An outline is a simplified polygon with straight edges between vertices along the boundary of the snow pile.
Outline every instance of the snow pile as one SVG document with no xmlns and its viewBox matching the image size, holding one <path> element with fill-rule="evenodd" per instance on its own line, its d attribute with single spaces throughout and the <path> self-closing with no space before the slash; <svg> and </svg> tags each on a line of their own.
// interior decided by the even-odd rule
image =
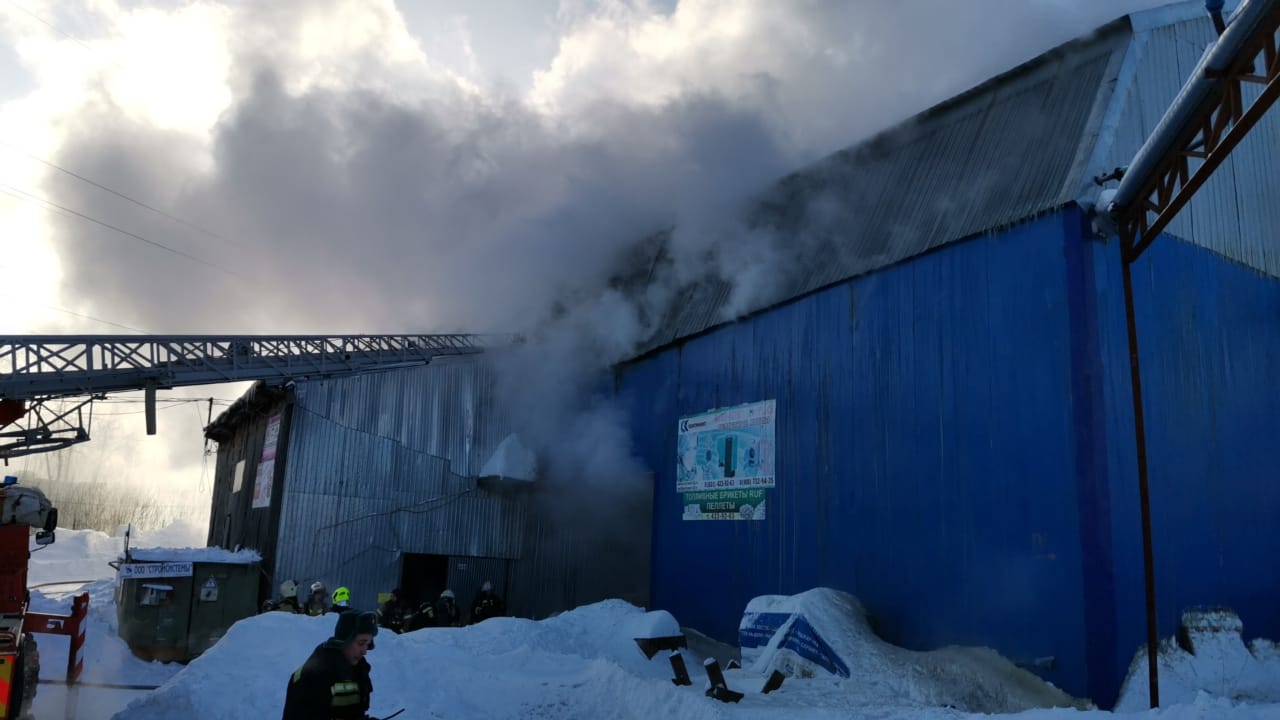
<svg viewBox="0 0 1280 720">
<path fill-rule="evenodd" d="M 874 677 L 865 663 L 851 659 L 851 667 L 866 671 L 850 680 L 829 677 L 789 681 L 769 696 L 758 693 L 762 678 L 743 669 L 726 672 L 730 687 L 745 693 L 742 703 L 728 706 L 704 696 L 701 658 L 689 657 L 693 687 L 673 686 L 668 665 L 661 656 L 646 662 L 630 635 L 642 627 L 664 629 L 654 616 L 619 600 L 582 607 L 541 622 L 499 617 L 467 628 L 426 629 L 404 635 L 381 633 L 370 657 L 374 687 L 371 714 L 379 718 L 405 707 L 405 717 L 428 718 L 544 719 L 663 718 L 771 720 L 829 720 L 852 717 L 875 717 L 879 720 L 951 720 L 988 718 L 941 707 L 922 707 L 902 674 L 907 665 L 886 663 Z M 156 691 L 134 702 L 115 717 L 126 720 L 198 717 L 204 720 L 257 720 L 281 715 L 288 676 L 331 632 L 335 618 L 269 613 L 239 621 L 219 643 Z M 1273 707 L 1269 714 L 1203 695 L 1186 705 L 1141 716 L 1163 720 L 1251 720 L 1280 717 Z M 958 654 L 925 653 L 936 665 L 920 662 L 910 677 L 926 688 L 934 685 L 926 673 L 948 671 L 955 682 L 966 675 L 961 669 L 941 666 L 984 658 L 961 650 Z M 1019 720 L 1082 720 L 1105 713 L 1056 708 L 1031 710 L 1019 716 Z M 981 662 L 967 672 L 970 679 L 981 683 L 1002 662 Z"/>
<path fill-rule="evenodd" d="M 874 694 L 884 703 L 953 707 L 972 712 L 995 713 L 1016 712 L 1039 707 L 1065 707 L 1086 705 L 986 648 L 949 648 L 928 652 L 911 651 L 888 644 L 874 634 L 861 604 L 852 595 L 827 588 L 819 588 L 794 596 L 761 596 L 749 602 L 740 625 L 743 664 L 753 674 L 764 677 L 776 670 L 790 677 L 812 678 L 819 677 L 844 678 Z"/>
<path fill-rule="evenodd" d="M 179 520 L 164 528 L 156 530 L 140 530 L 136 529 L 128 530 L 132 536 L 132 545 L 143 547 L 202 547 L 206 545 L 208 533 L 207 523 L 198 523 L 188 520 Z"/>
<path fill-rule="evenodd" d="M 58 529 L 54 544 L 38 548 L 33 543 L 28 578 L 30 585 L 38 588 L 48 583 L 71 584 L 114 578 L 117 571 L 108 564 L 122 557 L 125 544 L 123 534 L 113 537 L 99 531 Z M 171 546 L 186 546 L 202 544 L 206 535 L 205 529 L 191 522 L 180 522 L 158 531 L 133 531 L 130 541 L 131 553 L 137 557 L 138 549 Z"/>
<path fill-rule="evenodd" d="M 487 462 L 481 468 L 480 477 L 489 478 L 500 478 L 523 482 L 533 482 L 536 471 L 536 460 L 534 454 L 523 446 L 515 434 L 511 434 L 504 439 Z"/>
<path fill-rule="evenodd" d="M 221 548 L 158 548 L 130 549 L 130 557 L 132 561 L 143 562 L 193 562 L 235 564 L 250 564 L 260 562 L 262 557 L 256 550 L 246 549 L 232 551 Z"/>
<path fill-rule="evenodd" d="M 33 544 L 29 563 L 28 582 L 33 587 L 40 587 L 49 583 L 88 582 L 115 577 L 115 571 L 108 563 L 115 560 L 123 548 L 123 539 L 110 537 L 103 533 L 89 530 L 68 530 L 58 529 L 54 543 L 37 549 Z"/>
<path fill-rule="evenodd" d="M 684 653 L 694 686 L 674 687 L 664 652 L 646 661 L 634 637 L 671 632 L 676 619 L 664 612 L 647 612 L 622 601 L 610 601 L 580 608 L 542 622 L 499 617 L 468 628 L 427 629 L 401 636 L 383 632 L 370 656 L 375 686 L 372 715 L 382 717 L 404 707 L 406 718 L 578 719 L 671 717 L 698 720 L 827 720 L 870 716 L 882 720 L 990 720 L 942 706 L 994 684 L 1007 694 L 1043 692 L 1043 684 L 1031 677 L 1032 689 L 1010 689 L 1018 671 L 990 650 L 956 648 L 917 654 L 886 645 L 871 634 L 853 597 L 836 594 L 837 603 L 825 591 L 762 604 L 766 610 L 797 609 L 848 665 L 849 679 L 819 672 L 814 679 L 788 679 L 777 692 L 761 695 L 762 675 L 746 668 L 725 672 L 730 688 L 746 693 L 741 703 L 728 706 L 704 696 L 703 658 L 712 655 L 725 662 L 734 649 L 686 630 L 691 645 Z M 83 678 L 89 682 L 162 686 L 153 692 L 82 686 L 76 717 L 80 720 L 182 718 L 258 720 L 280 716 L 288 676 L 333 629 L 334 615 L 316 618 L 280 613 L 260 615 L 237 622 L 220 642 L 188 666 L 148 663 L 134 658 L 116 633 L 112 569 L 106 564 L 123 550 L 123 539 L 92 532 L 61 531 L 58 542 L 32 555 L 32 573 L 51 581 L 66 581 L 97 572 L 102 579 L 81 588 L 71 584 L 31 592 L 36 610 L 65 614 L 75 591 L 88 590 L 91 600 Z M 1244 704 L 1204 693 L 1173 696 L 1165 689 L 1165 708 L 1124 716 L 1149 720 L 1280 720 L 1280 705 Z M 41 636 L 42 679 L 61 680 L 66 660 L 66 638 Z M 35 718 L 63 717 L 65 689 L 57 685 L 41 685 L 33 707 Z M 1100 720 L 1111 713 L 1056 708 L 1027 710 L 1017 720 Z M 1252 645 L 1255 661 L 1274 667 L 1280 652 L 1269 642 Z M 1233 697 L 1268 697 L 1280 693 L 1280 680 L 1259 678 L 1254 692 Z M 1187 633 L 1200 662 L 1208 656 L 1213 639 Z M 1145 684 L 1129 689 L 1145 701 Z M 1221 666 L 1228 646 L 1215 645 Z M 160 545 L 178 544 L 159 532 Z M 134 546 L 158 539 L 135 536 Z M 836 633 L 826 626 L 839 618 Z M 1145 681 L 1145 665 L 1136 674 Z"/>
<path fill-rule="evenodd" d="M 1233 611 L 1224 609 L 1187 611 L 1183 613 L 1180 638 L 1163 640 L 1157 655 L 1161 707 L 1190 702 L 1203 694 L 1241 702 L 1280 702 L 1280 646 L 1271 640 L 1256 639 L 1246 646 L 1242 638 L 1243 623 Z M 1116 711 L 1135 711 L 1149 708 L 1149 691 L 1147 654 L 1145 646 L 1135 655 L 1116 707 Z"/>
<path fill-rule="evenodd" d="M 660 610 L 647 613 L 629 622 L 627 635 L 635 639 L 654 639 L 680 637 L 682 632 L 678 622 L 670 612 Z"/>
<path fill-rule="evenodd" d="M 374 691 L 371 714 L 382 717 L 404 706 L 409 717 L 486 718 L 563 718 L 650 717 L 654 707 L 664 708 L 662 716 L 688 718 L 719 718 L 719 709 L 699 693 L 672 686 L 667 663 L 647 661 L 624 629 L 644 616 L 643 611 L 622 601 L 609 601 L 578 609 L 541 622 L 499 617 L 468 628 L 427 629 L 403 635 L 381 632 L 370 658 Z M 267 613 L 238 622 L 216 646 L 198 658 L 161 689 L 131 704 L 119 717 L 139 720 L 184 717 L 233 720 L 280 716 L 288 676 L 333 629 L 334 616 L 312 618 L 283 613 Z M 636 708 L 635 714 L 619 714 L 619 708 Z"/>
</svg>

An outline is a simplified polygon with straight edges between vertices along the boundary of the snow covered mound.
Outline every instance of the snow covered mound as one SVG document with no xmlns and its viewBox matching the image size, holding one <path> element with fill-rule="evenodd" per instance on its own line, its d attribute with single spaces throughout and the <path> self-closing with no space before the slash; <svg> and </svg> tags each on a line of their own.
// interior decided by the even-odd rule
<svg viewBox="0 0 1280 720">
<path fill-rule="evenodd" d="M 381 632 L 369 657 L 374 687 L 372 714 L 381 718 L 404 706 L 408 717 L 483 718 L 617 718 L 617 706 L 654 707 L 654 703 L 668 709 L 667 717 L 718 718 L 714 704 L 699 693 L 685 692 L 669 683 L 670 669 L 664 660 L 646 661 L 629 632 L 650 622 L 643 610 L 618 600 L 586 606 L 543 621 L 499 617 L 468 628 L 426 629 L 403 635 Z M 314 618 L 282 613 L 267 613 L 237 622 L 214 647 L 195 660 L 160 689 L 126 707 L 117 717 L 140 720 L 198 716 L 203 720 L 280 717 L 288 676 L 333 629 L 334 615 Z"/>
<path fill-rule="evenodd" d="M 1158 655 L 1159 685 L 1161 707 L 1191 702 L 1201 693 L 1237 702 L 1266 703 L 1280 702 L 1280 646 L 1271 640 L 1255 639 L 1246 646 L 1242 638 L 1243 623 L 1233 611 L 1225 609 L 1187 611 L 1183 613 L 1180 638 L 1162 641 Z M 1146 649 L 1142 648 L 1136 653 L 1125 681 L 1116 707 L 1116 711 L 1138 711 L 1149 707 L 1148 663 Z"/>
<path fill-rule="evenodd" d="M 1039 707 L 1061 707 L 1085 705 L 989 649 L 952 647 L 930 652 L 909 651 L 884 642 L 871 630 L 864 608 L 853 595 L 826 588 L 817 588 L 795 596 L 761 596 L 749 601 L 739 629 L 744 667 L 757 676 L 766 676 L 776 670 L 790 677 L 810 678 L 827 677 L 852 680 L 852 687 L 871 689 L 887 703 L 948 706 L 970 712 L 997 713 L 1016 712 Z"/>
</svg>

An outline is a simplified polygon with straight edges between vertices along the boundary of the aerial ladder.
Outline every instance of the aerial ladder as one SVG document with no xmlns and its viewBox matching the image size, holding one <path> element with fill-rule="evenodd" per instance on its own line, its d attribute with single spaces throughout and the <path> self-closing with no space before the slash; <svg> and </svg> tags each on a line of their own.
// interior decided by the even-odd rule
<svg viewBox="0 0 1280 720">
<path fill-rule="evenodd" d="M 260 380 L 275 383 L 346 376 L 428 364 L 436 358 L 476 354 L 512 338 L 462 334 L 320 336 L 307 335 L 63 336 L 0 336 L 0 457 L 6 465 L 13 458 L 65 448 L 90 440 L 93 402 L 119 392 L 144 391 L 147 434 L 156 433 L 156 393 L 178 387 Z M 39 662 L 33 632 L 70 636 L 66 683 L 73 688 L 81 668 L 88 594 L 75 596 L 69 616 L 31 613 L 27 578 L 31 531 L 35 527 L 37 547 L 53 543 L 58 512 L 38 490 L 17 486 L 14 476 L 6 476 L 0 486 L 0 720 L 25 718 L 35 693 Z"/>
<path fill-rule="evenodd" d="M 1145 430 L 1132 277 L 1132 267 L 1181 210 L 1280 97 L 1280 0 L 1244 0 L 1228 20 L 1223 17 L 1224 0 L 1206 0 L 1205 5 L 1218 33 L 1217 41 L 1210 45 L 1158 125 L 1128 166 L 1096 179 L 1100 185 L 1109 180 L 1119 180 L 1118 187 L 1103 191 L 1095 220 L 1105 235 L 1118 235 L 1129 347 L 1135 443 L 1144 553 L 1150 704 L 1154 709 L 1159 703 L 1154 567 Z"/>
<path fill-rule="evenodd" d="M 504 337 L 463 334 L 432 334 L 428 335 L 208 335 L 0 336 L 0 460 L 61 449 L 90 439 L 92 403 L 116 392 L 144 391 L 147 434 L 156 434 L 156 392 L 179 387 L 260 380 L 276 383 L 336 377 L 427 364 L 436 358 L 480 353 L 488 346 L 505 342 Z"/>
</svg>

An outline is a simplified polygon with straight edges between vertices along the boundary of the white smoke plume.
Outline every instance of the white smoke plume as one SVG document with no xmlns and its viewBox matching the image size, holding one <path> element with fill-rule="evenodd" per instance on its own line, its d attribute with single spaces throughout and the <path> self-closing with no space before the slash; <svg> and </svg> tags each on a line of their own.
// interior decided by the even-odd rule
<svg viewBox="0 0 1280 720">
<path fill-rule="evenodd" d="M 547 54 L 520 74 L 494 77 L 475 48 L 502 45 L 465 16 L 465 2 L 436 18 L 387 0 L 284 0 L 268 3 L 27 0 L 25 9 L 0 9 L 0 28 L 34 87 L 0 105 L 0 136 L 11 139 L 4 183 L 152 241 L 144 242 L 19 196 L 0 209 L 0 223 L 22 230 L 24 247 L 8 262 L 46 278 L 30 288 L 29 330 L 119 332 L 57 308 L 158 333 L 489 331 L 522 333 L 531 341 L 508 361 L 504 395 L 540 450 L 559 459 L 553 464 L 597 481 L 638 472 L 622 416 L 593 393 L 609 365 L 626 359 L 648 338 L 678 286 L 709 273 L 733 282 L 730 313 L 748 312 L 773 297 L 792 260 L 780 239 L 744 227 L 745 204 L 777 178 L 1128 11 L 1157 4 L 1157 0 L 977 0 L 963 3 L 728 0 L 611 0 L 521 4 L 521 14 L 540 7 Z M 644 242 L 666 232 L 667 273 L 654 285 L 619 288 L 619 274 L 641 272 L 654 255 Z M 29 157 L 27 152 L 183 219 L 178 224 Z M 443 37 L 459 49 L 432 55 Z"/>
</svg>

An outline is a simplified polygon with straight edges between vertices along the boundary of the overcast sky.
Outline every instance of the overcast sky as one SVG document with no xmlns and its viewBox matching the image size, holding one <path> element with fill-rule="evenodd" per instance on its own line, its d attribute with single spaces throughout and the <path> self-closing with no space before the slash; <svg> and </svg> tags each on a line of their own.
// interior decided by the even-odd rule
<svg viewBox="0 0 1280 720">
<path fill-rule="evenodd" d="M 1161 0 L 508 0 L 294 0 L 207 2 L 87 0 L 5 0 L 0 7 L 0 265 L 5 275 L 0 333 L 380 333 L 467 330 L 525 331 L 546 325 L 558 303 L 573 309 L 569 333 L 590 336 L 573 351 L 605 346 L 604 357 L 622 356 L 639 331 L 635 312 L 601 289 L 632 242 L 667 227 L 719 228 L 684 234 L 675 245 L 678 258 L 696 264 L 714 246 L 734 239 L 720 219 L 777 176 L 849 144 L 1129 11 L 1161 5 Z M 160 438 L 141 438 L 141 415 L 110 418 L 96 429 L 94 457 L 117 473 L 197 498 L 202 491 L 202 409 L 186 404 L 162 412 Z M 56 169 L 55 165 L 165 212 L 166 218 Z M 56 209 L 50 202 L 143 237 L 148 243 Z M 236 397 L 239 387 L 190 390 L 186 396 Z"/>
</svg>

